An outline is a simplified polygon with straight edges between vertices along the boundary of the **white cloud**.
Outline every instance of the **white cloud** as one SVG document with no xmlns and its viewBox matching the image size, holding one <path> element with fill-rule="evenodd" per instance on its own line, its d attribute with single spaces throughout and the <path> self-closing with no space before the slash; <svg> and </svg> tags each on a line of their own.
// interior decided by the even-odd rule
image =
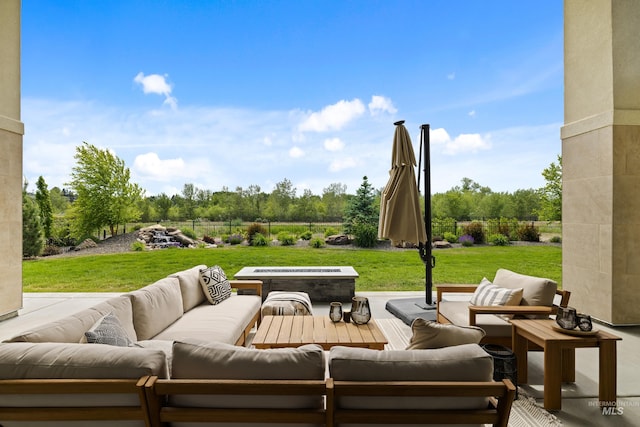
<svg viewBox="0 0 640 427">
<path fill-rule="evenodd" d="M 159 181 L 170 181 L 173 175 L 184 170 L 185 166 L 184 159 L 180 158 L 161 160 L 157 154 L 152 152 L 136 156 L 133 165 L 133 170 L 139 175 Z"/>
<path fill-rule="evenodd" d="M 446 130 L 442 128 L 431 130 L 430 135 L 430 143 L 437 145 L 443 145 L 443 154 L 453 155 L 461 153 L 475 153 L 481 150 L 487 150 L 491 148 L 490 139 L 488 135 L 483 137 L 479 134 L 461 134 L 453 139 L 449 135 Z"/>
<path fill-rule="evenodd" d="M 328 151 L 340 151 L 344 148 L 344 144 L 340 139 L 340 138 L 335 137 L 337 138 L 332 138 L 324 140 L 324 148 Z"/>
<path fill-rule="evenodd" d="M 293 146 L 289 151 L 289 156 L 293 158 L 299 158 L 303 157 L 305 153 L 304 152 L 303 150 L 296 146 Z"/>
<path fill-rule="evenodd" d="M 373 95 L 371 101 L 368 105 L 369 110 L 371 115 L 375 115 L 386 112 L 390 114 L 394 114 L 398 111 L 394 106 L 392 100 L 383 96 Z"/>
<path fill-rule="evenodd" d="M 476 111 L 475 110 L 471 110 L 468 114 L 470 117 L 475 118 L 476 115 Z"/>
<path fill-rule="evenodd" d="M 177 99 L 171 95 L 172 91 L 172 87 L 166 80 L 167 75 L 152 74 L 145 76 L 143 72 L 139 72 L 134 78 L 134 82 L 142 86 L 143 94 L 156 94 L 165 96 L 164 104 L 169 105 L 174 111 L 177 107 Z"/>
<path fill-rule="evenodd" d="M 307 131 L 322 132 L 332 130 L 341 130 L 346 124 L 362 115 L 366 109 L 361 101 L 357 98 L 351 101 L 341 100 L 335 104 L 324 107 L 320 112 L 312 112 L 299 126 L 299 130 L 303 132 Z"/>
<path fill-rule="evenodd" d="M 343 158 L 337 159 L 331 162 L 329 169 L 332 172 L 339 172 L 343 170 L 353 168 L 357 166 L 357 162 L 353 157 Z"/>
<path fill-rule="evenodd" d="M 447 74 L 447 79 L 450 80 L 454 80 L 456 77 L 455 72 L 454 72 Z"/>
</svg>

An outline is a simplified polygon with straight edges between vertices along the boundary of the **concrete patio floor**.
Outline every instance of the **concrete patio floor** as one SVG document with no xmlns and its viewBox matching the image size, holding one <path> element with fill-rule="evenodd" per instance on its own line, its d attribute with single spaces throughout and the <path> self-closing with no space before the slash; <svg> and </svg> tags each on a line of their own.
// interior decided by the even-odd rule
<svg viewBox="0 0 640 427">
<path fill-rule="evenodd" d="M 610 332 L 623 338 L 617 345 L 617 381 L 618 409 L 611 415 L 603 415 L 598 405 L 598 350 L 594 348 L 580 349 L 576 350 L 576 382 L 563 384 L 562 391 L 562 410 L 551 412 L 566 426 L 640 426 L 640 326 L 611 327 L 597 322 L 596 327 Z M 0 321 L 0 341 L 7 339 L 19 332 L 92 306 L 119 293 L 25 293 L 23 297 L 23 307 L 17 316 Z M 369 298 L 373 318 L 395 318 L 384 308 L 389 299 L 417 297 L 425 292 L 370 292 L 357 294 Z M 529 384 L 522 387 L 542 405 L 543 389 L 543 360 L 541 352 L 529 352 Z M 328 303 L 314 303 L 314 314 L 328 313 Z"/>
</svg>

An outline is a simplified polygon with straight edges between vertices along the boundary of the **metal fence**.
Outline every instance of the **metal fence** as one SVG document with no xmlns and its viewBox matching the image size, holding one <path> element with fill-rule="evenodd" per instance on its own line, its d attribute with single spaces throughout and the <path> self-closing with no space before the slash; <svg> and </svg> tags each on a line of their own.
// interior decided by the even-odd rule
<svg viewBox="0 0 640 427">
<path fill-rule="evenodd" d="M 562 222 L 530 221 L 501 220 L 463 221 L 434 219 L 432 223 L 432 236 L 437 237 L 443 237 L 447 232 L 457 235 L 463 234 L 465 226 L 473 222 L 481 222 L 486 236 L 494 234 L 503 233 L 505 229 L 512 229 L 524 225 L 533 224 L 540 232 L 555 234 L 559 236 L 562 234 Z M 125 230 L 130 230 L 157 224 L 167 227 L 174 227 L 182 230 L 190 229 L 199 237 L 205 236 L 220 237 L 235 234 L 244 234 L 252 224 L 256 222 L 224 221 L 193 220 L 195 221 L 165 221 L 158 223 L 131 223 L 126 225 Z M 339 222 L 310 222 L 306 223 L 282 222 L 259 222 L 266 232 L 268 238 L 275 238 L 279 232 L 284 231 L 298 236 L 307 231 L 314 235 L 337 234 L 343 233 L 343 224 Z"/>
</svg>

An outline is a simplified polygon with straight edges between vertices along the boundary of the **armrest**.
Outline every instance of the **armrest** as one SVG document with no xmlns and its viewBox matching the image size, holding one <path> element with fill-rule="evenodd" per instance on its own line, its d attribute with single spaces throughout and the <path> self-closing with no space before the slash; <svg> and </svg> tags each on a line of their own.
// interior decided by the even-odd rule
<svg viewBox="0 0 640 427">
<path fill-rule="evenodd" d="M 246 290 L 254 290 L 258 296 L 262 296 L 262 280 L 229 280 L 231 288 Z"/>
<path fill-rule="evenodd" d="M 476 325 L 476 314 L 491 314 L 514 315 L 552 315 L 554 310 L 553 307 L 541 306 L 477 306 L 469 305 L 469 323 L 472 327 Z"/>
<path fill-rule="evenodd" d="M 444 284 L 442 285 L 436 285 L 437 296 L 436 301 L 438 302 L 442 301 L 442 296 L 445 292 L 450 293 L 474 293 L 478 285 L 451 284 Z"/>
</svg>

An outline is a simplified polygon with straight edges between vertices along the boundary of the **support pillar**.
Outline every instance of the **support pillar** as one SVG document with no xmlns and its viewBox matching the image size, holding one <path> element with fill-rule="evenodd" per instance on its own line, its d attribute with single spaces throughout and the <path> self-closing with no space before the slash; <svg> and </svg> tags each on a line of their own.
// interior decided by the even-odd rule
<svg viewBox="0 0 640 427">
<path fill-rule="evenodd" d="M 612 325 L 640 324 L 640 179 L 640 32 L 640 9 L 636 0 L 565 0 L 565 111 L 562 131 L 563 179 L 563 287 L 572 292 L 570 305 Z"/>
<path fill-rule="evenodd" d="M 20 114 L 20 0 L 1 0 L 0 5 L 0 319 L 17 314 L 17 310 L 22 307 L 22 144 L 24 129 Z"/>
</svg>

